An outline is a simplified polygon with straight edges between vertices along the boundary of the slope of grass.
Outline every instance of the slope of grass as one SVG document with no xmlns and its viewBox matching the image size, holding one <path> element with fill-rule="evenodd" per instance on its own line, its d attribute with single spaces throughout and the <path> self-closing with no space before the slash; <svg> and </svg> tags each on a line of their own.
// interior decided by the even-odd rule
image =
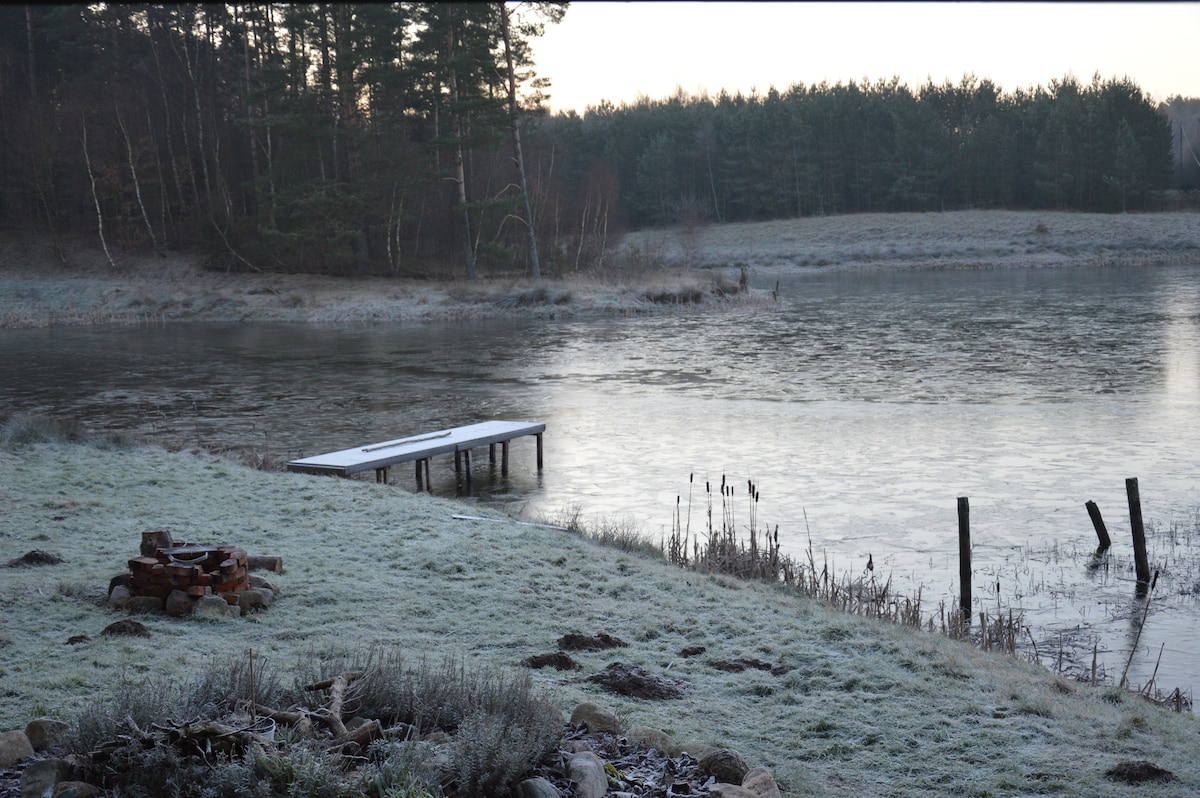
<svg viewBox="0 0 1200 798">
<path fill-rule="evenodd" d="M 689 683 L 694 689 L 682 700 L 649 701 L 613 696 L 573 675 L 537 670 L 534 681 L 564 713 L 585 699 L 612 707 L 627 724 L 660 727 L 679 741 L 735 748 L 800 795 L 861 796 L 1127 795 L 1129 787 L 1109 781 L 1103 773 L 1122 761 L 1147 759 L 1176 773 L 1179 782 L 1139 786 L 1139 796 L 1176 796 L 1200 792 L 1195 759 L 1200 729 L 1193 715 L 1169 713 L 1125 691 L 1074 684 L 1037 667 L 940 637 L 835 612 L 778 587 L 686 572 L 659 559 L 596 545 L 583 537 L 480 512 L 487 520 L 455 520 L 461 504 L 372 483 L 255 471 L 217 459 L 154 450 L 60 442 L 11 442 L 0 449 L 0 563 L 40 548 L 65 558 L 61 565 L 0 569 L 0 730 L 19 727 L 38 714 L 67 718 L 118 684 L 190 679 L 214 652 L 249 652 L 285 669 L 312 656 L 353 658 L 374 645 L 437 661 L 451 656 L 467 667 L 514 667 L 527 656 L 554 651 L 558 637 L 570 632 L 613 634 L 631 645 L 618 651 L 572 652 L 588 675 L 619 659 Z M 138 550 L 141 530 L 163 524 L 179 541 L 237 545 L 255 554 L 282 555 L 286 571 L 272 577 L 284 591 L 269 611 L 222 623 L 141 615 L 152 638 L 108 638 L 98 632 L 123 616 L 104 607 L 108 582 Z M 720 670 L 715 662 L 740 657 L 769 661 L 787 672 Z M 705 646 L 700 656 L 680 657 L 682 648 Z"/>
</svg>

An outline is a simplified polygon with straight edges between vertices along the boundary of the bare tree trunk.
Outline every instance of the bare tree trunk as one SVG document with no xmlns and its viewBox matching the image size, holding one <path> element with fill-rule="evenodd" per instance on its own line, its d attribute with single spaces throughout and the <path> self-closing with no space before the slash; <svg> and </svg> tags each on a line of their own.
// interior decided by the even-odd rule
<svg viewBox="0 0 1200 798">
<path fill-rule="evenodd" d="M 455 180 L 457 184 L 458 202 L 462 216 L 463 230 L 463 244 L 466 261 L 467 278 L 471 280 L 477 279 L 477 271 L 471 234 L 470 215 L 467 200 L 463 147 L 462 143 L 464 134 L 463 124 L 458 105 L 459 101 L 457 71 L 452 68 L 449 75 L 454 129 L 456 134 L 455 151 Z M 453 26 L 449 26 L 447 32 L 448 57 L 454 59 L 454 37 Z"/>
<path fill-rule="evenodd" d="M 88 173 L 97 216 L 99 237 L 105 254 L 111 268 L 115 270 L 116 266 L 108 247 L 105 237 L 102 210 L 98 195 L 94 173 L 92 167 L 88 150 L 86 119 L 81 116 L 83 152 Z"/>
<path fill-rule="evenodd" d="M 31 99 L 37 101 L 37 88 L 35 62 L 35 53 L 32 18 L 32 9 L 30 5 L 26 3 L 25 10 L 26 33 L 28 56 L 28 77 Z"/>
<path fill-rule="evenodd" d="M 114 111 L 126 146 L 128 162 L 140 212 L 148 231 L 152 247 L 156 250 L 158 249 L 157 238 L 154 231 L 143 200 L 131 143 L 127 130 L 123 122 L 119 109 L 114 106 Z"/>
<path fill-rule="evenodd" d="M 531 277 L 536 280 L 541 279 L 541 274 L 536 232 L 533 213 L 530 200 L 520 137 L 515 70 L 511 43 L 510 20 L 507 4 L 502 0 L 498 3 L 501 16 L 501 27 L 507 72 L 510 127 L 514 154 L 514 159 L 518 175 L 518 182 L 524 206 L 526 228 L 528 236 L 530 271 Z"/>
</svg>

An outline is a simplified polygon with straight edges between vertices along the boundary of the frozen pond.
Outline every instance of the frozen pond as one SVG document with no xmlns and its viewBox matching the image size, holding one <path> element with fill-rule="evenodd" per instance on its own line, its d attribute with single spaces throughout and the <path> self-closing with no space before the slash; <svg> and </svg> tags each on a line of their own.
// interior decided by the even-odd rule
<svg viewBox="0 0 1200 798">
<path fill-rule="evenodd" d="M 1135 685 L 1155 677 L 1163 690 L 1200 688 L 1200 529 L 1200 264 L 1195 266 L 833 272 L 781 276 L 777 308 L 705 315 L 593 320 L 480 321 L 433 325 L 344 326 L 179 324 L 163 327 L 2 331 L 0 412 L 18 410 L 80 419 L 91 430 L 121 430 L 215 448 L 246 447 L 285 459 L 495 418 L 545 422 L 545 471 L 535 472 L 531 438 L 513 442 L 511 474 L 503 480 L 478 456 L 470 489 L 455 480 L 451 456 L 433 461 L 436 492 L 500 504 L 533 518 L 579 507 L 585 514 L 632 519 L 654 537 L 669 533 L 678 498 L 696 528 L 706 511 L 705 480 L 743 486 L 733 499 L 740 523 L 750 515 L 743 487 L 749 478 L 760 488 L 759 524 L 778 525 L 786 550 L 799 557 L 809 544 L 840 573 L 861 573 L 868 558 L 905 591 L 921 586 L 928 611 L 957 593 L 957 496 L 970 497 L 977 605 L 1023 607 L 1046 661 L 1061 637 L 1086 646 L 1088 667 L 1094 642 L 1107 675 L 1120 678 L 1144 607 L 1135 599 L 1124 479 L 1137 476 L 1149 531 L 1151 567 L 1163 571 L 1128 674 Z M 1096 500 L 1114 539 L 1114 550 L 1100 568 L 1087 568 L 1096 539 L 1083 503 Z M 411 473 L 392 472 L 401 489 L 412 489 Z"/>
</svg>

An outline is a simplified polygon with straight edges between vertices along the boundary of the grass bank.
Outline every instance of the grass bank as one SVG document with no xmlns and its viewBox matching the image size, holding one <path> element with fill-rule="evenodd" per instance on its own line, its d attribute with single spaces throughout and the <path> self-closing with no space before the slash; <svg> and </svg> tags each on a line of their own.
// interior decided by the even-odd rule
<svg viewBox="0 0 1200 798">
<path fill-rule="evenodd" d="M 0 328 L 65 325 L 158 323 L 179 320 L 363 323 L 516 316 L 571 317 L 630 314 L 770 302 L 770 291 L 737 292 L 743 267 L 752 285 L 769 286 L 771 273 L 783 270 L 878 268 L 978 268 L 1136 263 L 1196 262 L 1200 257 L 1200 213 L 1193 211 L 1140 214 L 1087 214 L 1033 211 L 960 211 L 943 213 L 850 215 L 640 231 L 623 236 L 600 269 L 583 270 L 537 283 L 522 279 L 432 280 L 405 278 L 338 278 L 298 275 L 207 271 L 199 254 L 122 253 L 112 267 L 101 252 L 83 241 L 60 246 L 61 258 L 46 241 L 7 236 L 0 239 Z"/>
<path fill-rule="evenodd" d="M 1125 690 L 1072 683 L 1039 667 L 944 638 L 833 611 L 777 586 L 684 571 L 660 559 L 599 546 L 577 535 L 525 524 L 472 507 L 484 520 L 457 520 L 462 504 L 372 483 L 256 471 L 220 459 L 144 448 L 71 442 L 13 442 L 0 449 L 0 562 L 39 548 L 64 558 L 63 564 L 0 569 L 0 729 L 20 727 L 37 714 L 67 718 L 118 684 L 187 680 L 214 654 L 254 652 L 283 670 L 312 656 L 352 658 L 374 645 L 436 660 L 452 656 L 467 666 L 514 668 L 524 658 L 550 652 L 565 633 L 611 634 L 631 643 L 620 651 L 572 652 L 587 676 L 617 659 L 687 682 L 693 689 L 684 698 L 656 701 L 619 697 L 558 671 L 534 671 L 535 684 L 565 713 L 585 699 L 610 706 L 627 725 L 657 726 L 678 739 L 737 749 L 753 765 L 766 766 L 795 795 L 842 796 L 1014 795 L 1123 796 L 1131 789 L 1104 776 L 1121 761 L 1148 760 L 1177 774 L 1178 782 L 1140 785 L 1139 796 L 1177 796 L 1200 793 L 1195 757 L 1200 729 L 1193 715 L 1168 712 Z M 109 581 L 137 551 L 142 529 L 167 525 L 178 540 L 235 546 L 284 558 L 285 572 L 271 577 L 284 591 L 269 611 L 218 622 L 141 615 L 152 638 L 109 638 L 98 632 L 123 616 L 103 606 Z M 714 664 L 739 657 L 771 662 L 777 669 L 729 673 Z M 699 646 L 704 654 L 684 657 L 679 652 Z"/>
</svg>

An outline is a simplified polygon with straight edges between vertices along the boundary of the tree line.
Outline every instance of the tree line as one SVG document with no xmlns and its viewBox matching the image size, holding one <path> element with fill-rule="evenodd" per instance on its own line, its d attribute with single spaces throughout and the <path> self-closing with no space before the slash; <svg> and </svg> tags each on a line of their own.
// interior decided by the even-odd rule
<svg viewBox="0 0 1200 798">
<path fill-rule="evenodd" d="M 6 5 L 0 11 L 0 227 L 40 230 L 57 242 L 66 236 L 95 235 L 106 250 L 205 248 L 225 268 L 352 274 L 559 274 L 600 265 L 617 233 L 625 228 L 708 221 L 732 222 L 822 214 L 974 208 L 1040 208 L 1117 211 L 1146 208 L 1153 193 L 1172 186 L 1177 131 L 1130 79 L 1053 80 L 1048 87 L 1004 92 L 989 80 L 972 77 L 911 90 L 896 79 L 793 87 L 760 95 L 677 96 L 553 115 L 544 112 L 545 80 L 535 75 L 529 45 L 567 11 L 567 3 L 407 3 Z"/>
</svg>

